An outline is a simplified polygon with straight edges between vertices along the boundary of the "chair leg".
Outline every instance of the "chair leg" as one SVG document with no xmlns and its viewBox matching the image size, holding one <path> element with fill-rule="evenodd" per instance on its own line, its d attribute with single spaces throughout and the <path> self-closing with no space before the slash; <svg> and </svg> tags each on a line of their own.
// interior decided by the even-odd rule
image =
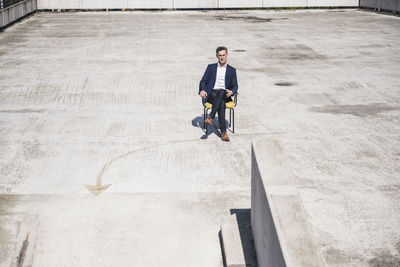
<svg viewBox="0 0 400 267">
<path fill-rule="evenodd" d="M 203 111 L 203 128 L 206 128 L 206 122 L 205 124 L 206 114 L 206 109 L 204 106 Z"/>
<path fill-rule="evenodd" d="M 229 121 L 229 127 L 231 127 L 231 110 L 233 109 L 228 109 L 230 110 Z"/>
<path fill-rule="evenodd" d="M 208 116 L 208 110 L 209 109 L 205 108 L 205 120 Z M 209 124 L 205 123 L 206 134 L 208 134 L 208 125 Z"/>
<path fill-rule="evenodd" d="M 232 120 L 233 118 L 232 123 L 232 132 L 233 134 L 235 130 L 234 127 L 234 119 L 235 121 L 234 114 L 234 109 L 232 109 Z"/>
</svg>

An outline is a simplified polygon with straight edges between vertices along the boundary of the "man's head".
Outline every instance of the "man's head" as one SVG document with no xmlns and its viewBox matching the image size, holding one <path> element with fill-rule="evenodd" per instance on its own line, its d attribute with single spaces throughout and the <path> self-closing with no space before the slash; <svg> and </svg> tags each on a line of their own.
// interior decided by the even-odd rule
<svg viewBox="0 0 400 267">
<path fill-rule="evenodd" d="M 228 50 L 226 47 L 222 46 L 221 46 L 216 49 L 216 56 L 218 59 L 219 64 L 222 66 L 224 66 L 226 63 L 227 62 Z"/>
</svg>

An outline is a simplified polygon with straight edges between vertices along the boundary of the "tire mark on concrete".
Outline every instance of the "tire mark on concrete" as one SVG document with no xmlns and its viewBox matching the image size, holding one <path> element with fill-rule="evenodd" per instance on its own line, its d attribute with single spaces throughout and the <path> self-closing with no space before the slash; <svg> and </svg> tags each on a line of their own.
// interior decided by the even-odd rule
<svg viewBox="0 0 400 267">
<path fill-rule="evenodd" d="M 68 80 L 67 83 L 67 84 L 64 90 L 63 99 L 63 103 L 71 103 L 75 104 L 75 95 L 73 94 L 68 94 L 68 93 L 70 90 L 70 82 L 72 81 Z M 68 97 L 68 101 L 67 99 Z"/>
<path fill-rule="evenodd" d="M 30 232 L 28 232 L 25 239 L 22 244 L 22 247 L 20 249 L 19 254 L 17 258 L 17 267 L 22 267 L 25 259 L 26 252 L 28 248 L 29 244 L 29 238 Z"/>
<path fill-rule="evenodd" d="M 34 88 L 30 90 L 28 89 L 23 93 L 16 94 L 12 95 L 0 95 L 0 100 L 5 99 L 3 100 L 11 99 L 11 104 L 19 106 L 20 105 L 22 105 L 32 103 L 38 103 L 39 99 L 43 99 L 45 97 L 54 97 L 55 92 L 56 92 L 61 89 L 57 87 L 47 86 L 42 84 L 37 87 L 36 88 L 36 92 Z M 53 91 L 49 92 L 45 91 L 48 89 L 53 89 Z M 41 90 L 45 86 L 46 90 Z M 57 96 L 56 94 L 55 100 L 57 101 Z M 65 95 L 63 95 L 63 98 L 65 98 Z M 65 102 L 64 100 L 61 102 Z M 19 103 L 16 102 L 19 101 Z"/>
<path fill-rule="evenodd" d="M 87 94 L 89 87 L 89 82 L 88 78 L 86 78 L 81 88 L 80 102 L 80 104 L 84 103 L 84 101 L 85 97 L 84 99 L 85 94 Z"/>
<path fill-rule="evenodd" d="M 24 109 L 17 109 L 11 110 L 13 109 L 4 110 L 0 110 L 0 113 L 42 113 L 46 111 L 46 109 L 34 109 L 26 108 Z"/>
<path fill-rule="evenodd" d="M 34 255 L 36 250 L 36 245 L 37 235 L 39 230 L 40 224 L 38 215 L 29 215 L 22 220 L 19 224 L 19 229 L 17 239 L 18 241 L 14 248 L 15 250 L 13 257 L 11 266 L 21 267 L 26 266 L 33 266 Z M 18 248 L 17 246 L 20 241 L 21 246 Z"/>
<path fill-rule="evenodd" d="M 134 154 L 138 152 L 152 149 L 170 145 L 180 144 L 201 141 L 197 138 L 190 139 L 180 140 L 175 140 L 162 143 L 159 143 L 141 147 L 127 152 L 113 158 L 109 159 L 109 156 L 107 157 L 106 162 L 96 178 L 96 186 L 86 185 L 86 188 L 95 196 L 97 196 L 107 189 L 111 184 L 106 185 L 102 185 L 102 179 L 104 175 L 112 165 L 116 162 Z M 235 134 L 235 136 L 241 136 L 246 137 L 246 136 L 269 135 L 282 134 L 286 132 L 267 132 L 263 133 L 262 132 L 258 133 L 251 133 Z"/>
<path fill-rule="evenodd" d="M 112 164 L 118 161 L 138 152 L 147 150 L 155 148 L 169 145 L 185 143 L 199 141 L 199 139 L 195 138 L 197 139 L 191 139 L 181 140 L 171 141 L 163 143 L 154 144 L 138 148 L 127 152 L 111 159 L 107 159 L 105 164 L 102 169 L 98 175 L 96 179 L 96 185 L 101 187 L 102 183 L 102 176 L 103 178 L 105 172 L 110 168 Z M 91 193 L 96 196 L 109 187 L 111 185 L 107 185 L 107 187 L 105 188 L 93 188 L 88 188 L 91 186 L 86 186 Z"/>
</svg>

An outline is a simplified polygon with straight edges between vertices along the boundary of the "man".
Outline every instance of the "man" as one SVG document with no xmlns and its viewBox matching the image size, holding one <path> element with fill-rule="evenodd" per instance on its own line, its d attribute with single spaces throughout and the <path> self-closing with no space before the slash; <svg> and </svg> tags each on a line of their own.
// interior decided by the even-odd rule
<svg viewBox="0 0 400 267">
<path fill-rule="evenodd" d="M 200 82 L 199 90 L 199 94 L 205 102 L 208 102 L 212 104 L 212 110 L 208 118 L 204 121 L 210 126 L 215 116 L 218 111 L 218 119 L 221 132 L 221 139 L 224 141 L 229 141 L 229 138 L 226 132 L 225 115 L 225 102 L 231 101 L 231 96 L 237 92 L 238 88 L 236 72 L 236 69 L 227 64 L 228 48 L 221 46 L 216 49 L 216 56 L 218 60 L 218 63 L 208 65 L 206 70 Z"/>
</svg>

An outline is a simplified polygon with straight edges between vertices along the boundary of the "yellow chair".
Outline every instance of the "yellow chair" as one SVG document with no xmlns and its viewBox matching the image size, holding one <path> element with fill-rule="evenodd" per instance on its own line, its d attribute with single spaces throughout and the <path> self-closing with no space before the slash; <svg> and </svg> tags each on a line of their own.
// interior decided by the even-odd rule
<svg viewBox="0 0 400 267">
<path fill-rule="evenodd" d="M 237 105 L 237 98 L 238 92 L 231 96 L 233 96 L 233 100 L 225 103 L 226 109 L 229 109 L 229 125 L 228 130 L 230 130 L 233 134 L 234 132 L 234 109 Z M 203 100 L 202 99 L 203 109 L 204 107 L 203 115 L 204 121 L 208 116 L 208 111 L 212 109 L 212 104 Z M 204 128 L 206 129 L 206 133 L 208 133 L 208 125 L 204 122 Z M 229 128 L 232 127 L 232 129 Z"/>
</svg>

